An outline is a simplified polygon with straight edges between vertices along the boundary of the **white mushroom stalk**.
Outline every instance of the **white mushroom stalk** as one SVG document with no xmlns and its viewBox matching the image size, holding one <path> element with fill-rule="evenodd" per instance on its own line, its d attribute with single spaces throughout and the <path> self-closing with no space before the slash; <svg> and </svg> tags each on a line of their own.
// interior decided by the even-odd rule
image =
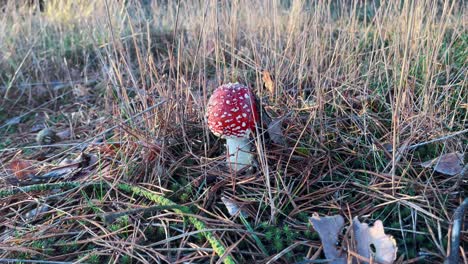
<svg viewBox="0 0 468 264">
<path fill-rule="evenodd" d="M 249 137 L 233 137 L 231 138 L 226 138 L 226 142 L 227 154 L 228 156 L 227 161 L 230 166 L 232 170 L 238 171 L 248 166 L 252 165 L 253 160 L 254 156 L 251 151 L 252 151 Z"/>
<path fill-rule="evenodd" d="M 243 85 L 238 83 L 230 83 L 218 87 L 210 98 L 208 104 L 206 114 L 209 129 L 217 136 L 226 139 L 227 155 L 228 155 L 227 162 L 231 169 L 238 171 L 252 164 L 254 157 L 251 151 L 250 137 L 251 131 L 255 131 L 256 123 L 259 117 L 254 96 L 250 89 Z"/>
</svg>

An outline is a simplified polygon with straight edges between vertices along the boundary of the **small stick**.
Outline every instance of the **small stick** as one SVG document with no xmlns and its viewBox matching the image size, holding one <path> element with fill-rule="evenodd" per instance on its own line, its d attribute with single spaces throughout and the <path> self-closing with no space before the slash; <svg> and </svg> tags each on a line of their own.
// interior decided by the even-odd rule
<svg viewBox="0 0 468 264">
<path fill-rule="evenodd" d="M 424 142 L 423 142 L 405 147 L 403 150 L 409 150 L 414 149 L 418 147 L 436 142 L 441 141 L 443 141 L 458 135 L 460 135 L 468 132 L 468 129 L 465 129 L 460 131 L 441 137 L 437 138 Z M 401 149 L 400 151 L 402 151 Z"/>
<path fill-rule="evenodd" d="M 68 262 L 54 261 L 40 260 L 36 260 L 18 259 L 14 259 L 0 258 L 0 263 L 33 263 L 52 264 L 71 264 L 75 262 Z"/>
<path fill-rule="evenodd" d="M 444 263 L 447 264 L 455 264 L 459 263 L 459 255 L 460 239 L 460 235 L 461 227 L 466 207 L 468 206 L 468 198 L 465 198 L 463 202 L 455 211 L 453 216 L 453 220 L 451 238 L 451 245 L 449 254 L 446 259 Z"/>
</svg>

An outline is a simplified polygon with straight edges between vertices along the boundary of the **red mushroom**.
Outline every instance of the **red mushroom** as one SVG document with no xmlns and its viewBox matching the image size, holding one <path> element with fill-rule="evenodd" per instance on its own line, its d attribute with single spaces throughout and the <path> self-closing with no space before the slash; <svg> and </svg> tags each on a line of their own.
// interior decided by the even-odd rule
<svg viewBox="0 0 468 264">
<path fill-rule="evenodd" d="M 228 83 L 217 88 L 212 95 L 209 100 L 206 113 L 208 125 L 209 129 L 217 136 L 226 139 L 226 143 L 228 156 L 228 162 L 231 168 L 237 171 L 252 164 L 253 156 L 251 153 L 250 135 L 255 129 L 256 124 L 259 119 L 259 116 L 254 95 L 250 89 L 243 85 L 238 83 Z"/>
</svg>

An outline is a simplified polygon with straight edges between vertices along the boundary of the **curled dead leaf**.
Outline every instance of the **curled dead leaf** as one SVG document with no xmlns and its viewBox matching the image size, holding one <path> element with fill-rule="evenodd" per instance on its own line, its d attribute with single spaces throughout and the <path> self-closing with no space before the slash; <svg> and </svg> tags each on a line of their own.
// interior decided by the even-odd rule
<svg viewBox="0 0 468 264">
<path fill-rule="evenodd" d="M 270 138 L 273 142 L 279 145 L 285 146 L 286 145 L 286 141 L 285 141 L 282 129 L 282 119 L 274 119 L 268 124 L 267 131 Z"/>
<path fill-rule="evenodd" d="M 267 71 L 266 70 L 262 72 L 262 80 L 264 81 L 264 85 L 266 89 L 267 89 L 271 96 L 272 95 L 275 93 L 275 88 L 274 83 L 272 79 L 271 74 Z"/>
<path fill-rule="evenodd" d="M 360 255 L 369 259 L 373 259 L 379 263 L 386 264 L 392 263 L 396 260 L 397 254 L 397 248 L 395 239 L 391 236 L 385 234 L 383 224 L 381 220 L 377 220 L 372 227 L 365 223 L 360 222 L 356 216 L 353 220 L 353 228 L 356 242 L 357 246 L 357 251 Z M 371 247 L 374 247 L 375 251 L 374 253 Z"/>
<path fill-rule="evenodd" d="M 422 167 L 427 168 L 432 168 L 436 171 L 443 174 L 453 176 L 458 174 L 462 171 L 464 163 L 464 154 L 456 152 L 445 154 L 439 157 L 425 162 L 421 164 Z"/>
<path fill-rule="evenodd" d="M 346 263 L 346 257 L 338 250 L 336 246 L 339 240 L 339 236 L 344 226 L 344 218 L 340 215 L 329 216 L 321 217 L 316 213 L 308 219 L 312 224 L 314 229 L 317 231 L 322 242 L 324 252 L 327 259 L 332 261 L 328 263 L 337 264 L 342 264 Z"/>
</svg>

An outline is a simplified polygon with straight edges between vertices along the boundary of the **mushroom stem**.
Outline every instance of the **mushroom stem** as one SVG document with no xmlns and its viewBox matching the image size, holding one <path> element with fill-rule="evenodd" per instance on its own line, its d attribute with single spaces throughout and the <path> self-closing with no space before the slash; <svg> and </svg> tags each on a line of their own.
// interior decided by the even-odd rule
<svg viewBox="0 0 468 264">
<path fill-rule="evenodd" d="M 245 137 L 241 137 L 237 138 L 226 138 L 226 144 L 228 156 L 227 161 L 231 169 L 238 171 L 248 166 L 252 165 L 253 156 L 251 150 L 250 139 Z"/>
</svg>

